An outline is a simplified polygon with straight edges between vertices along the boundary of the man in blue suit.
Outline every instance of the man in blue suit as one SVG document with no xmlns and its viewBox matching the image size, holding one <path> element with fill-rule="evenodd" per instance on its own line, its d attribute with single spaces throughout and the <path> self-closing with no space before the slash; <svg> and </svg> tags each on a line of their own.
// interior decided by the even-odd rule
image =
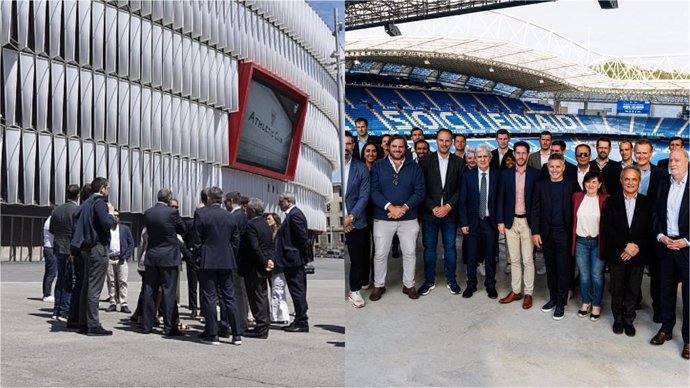
<svg viewBox="0 0 690 388">
<path fill-rule="evenodd" d="M 496 199 L 498 190 L 499 170 L 490 167 L 491 157 L 491 151 L 487 145 L 483 144 L 478 146 L 476 152 L 477 168 L 464 174 L 460 189 L 459 213 L 461 230 L 465 236 L 463 243 L 468 245 L 467 252 L 467 287 L 462 296 L 469 299 L 477 289 L 477 263 L 479 255 L 483 255 L 486 274 L 485 279 L 485 285 L 489 298 L 494 299 L 498 296 L 495 286 L 495 249 L 497 238 L 497 229 L 496 218 L 497 212 Z"/>
<path fill-rule="evenodd" d="M 276 236 L 276 266 L 283 268 L 288 288 L 294 304 L 295 315 L 294 322 L 282 329 L 288 332 L 309 332 L 308 316 L 306 273 L 304 267 L 308 256 L 311 243 L 308 236 L 308 229 L 306 217 L 302 211 L 296 207 L 296 200 L 294 194 L 290 192 L 283 192 L 278 196 L 280 209 L 287 214 Z"/>
<path fill-rule="evenodd" d="M 155 318 L 155 294 L 162 285 L 163 292 L 161 304 L 164 320 L 164 334 L 168 336 L 179 336 L 184 334 L 176 328 L 176 295 L 178 268 L 181 262 L 181 255 L 177 235 L 185 235 L 185 226 L 176 209 L 169 206 L 172 199 L 172 192 L 165 188 L 158 191 L 157 195 L 158 203 L 144 213 L 145 223 L 148 235 L 148 241 L 145 259 L 142 329 L 147 334 L 151 332 Z"/>
<path fill-rule="evenodd" d="M 527 163 L 530 147 L 525 141 L 519 141 L 514 146 L 515 167 L 502 171 L 498 192 L 497 212 L 498 232 L 506 236 L 511 267 L 511 283 L 512 291 L 505 297 L 498 301 L 504 304 L 513 302 L 522 298 L 522 285 L 524 276 L 524 294 L 523 309 L 531 309 L 535 270 L 533 258 L 533 244 L 529 221 L 531 198 L 535 183 L 539 178 L 539 170 L 529 167 Z"/>
<path fill-rule="evenodd" d="M 365 211 L 369 200 L 370 188 L 369 172 L 365 164 L 359 160 L 352 157 L 352 152 L 355 146 L 355 140 L 352 134 L 345 132 L 345 165 L 342 171 L 342 189 L 346 216 L 344 222 L 345 239 L 350 260 L 350 274 L 349 278 L 350 288 L 348 299 L 356 308 L 364 307 L 365 303 L 360 293 L 361 287 L 369 283 L 370 253 L 369 227 Z"/>
<path fill-rule="evenodd" d="M 201 336 L 201 341 L 206 344 L 219 345 L 216 303 L 220 304 L 221 311 L 227 314 L 227 321 L 232 332 L 232 344 L 241 345 L 241 317 L 237 311 L 233 280 L 233 272 L 237 270 L 236 257 L 240 243 L 240 232 L 238 222 L 221 206 L 223 199 L 223 191 L 217 187 L 213 187 L 208 190 L 208 206 L 196 210 L 194 217 L 194 227 L 197 237 L 196 247 L 199 254 L 199 276 L 202 292 L 202 308 L 205 319 L 205 329 Z"/>
</svg>

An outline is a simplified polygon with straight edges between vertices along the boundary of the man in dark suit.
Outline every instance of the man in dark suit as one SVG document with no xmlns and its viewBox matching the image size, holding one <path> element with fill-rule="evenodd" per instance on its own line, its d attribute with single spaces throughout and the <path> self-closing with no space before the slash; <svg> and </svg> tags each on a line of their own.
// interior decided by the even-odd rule
<svg viewBox="0 0 690 388">
<path fill-rule="evenodd" d="M 500 169 L 506 169 L 506 156 L 513 156 L 513 151 L 509 148 L 510 142 L 510 134 L 508 130 L 502 128 L 497 131 L 496 136 L 496 140 L 498 148 L 491 151 L 491 168 Z"/>
<path fill-rule="evenodd" d="M 562 140 L 554 140 L 551 145 L 551 153 L 561 155 L 563 159 L 565 166 L 563 177 L 566 180 L 572 180 L 577 181 L 577 167 L 573 164 L 565 160 L 566 143 Z M 550 176 L 548 167 L 548 163 L 541 168 L 540 177 L 541 180 L 549 180 Z"/>
<path fill-rule="evenodd" d="M 185 226 L 177 210 L 169 206 L 172 199 L 172 192 L 165 188 L 159 190 L 157 194 L 158 203 L 144 213 L 145 223 L 148 235 L 148 242 L 145 257 L 144 285 L 142 327 L 143 332 L 147 334 L 151 332 L 156 315 L 155 298 L 158 290 L 162 285 L 162 297 L 161 304 L 164 320 L 164 334 L 168 336 L 179 336 L 184 334 L 177 329 L 175 316 L 176 308 L 176 292 L 178 272 L 178 268 L 181 262 L 181 255 L 177 235 L 185 235 Z"/>
<path fill-rule="evenodd" d="M 296 202 L 294 194 L 290 192 L 283 192 L 278 197 L 280 209 L 286 213 L 286 217 L 277 233 L 276 240 L 276 266 L 283 268 L 289 291 L 293 301 L 295 314 L 294 322 L 282 329 L 288 332 L 309 332 L 307 309 L 308 311 L 306 275 L 304 267 L 308 253 L 310 241 L 308 237 L 308 229 L 306 217 L 300 209 L 295 206 Z"/>
<path fill-rule="evenodd" d="M 127 293 L 128 289 L 127 285 L 128 275 L 128 262 L 133 255 L 134 241 L 129 226 L 119 223 L 119 212 L 115 209 L 115 225 L 112 230 L 111 235 L 110 253 L 109 258 L 110 260 L 107 273 L 107 284 L 110 306 L 105 310 L 108 312 L 113 312 L 117 310 L 117 304 L 119 303 L 121 308 L 121 312 L 131 314 L 131 310 L 128 308 L 127 299 Z"/>
<path fill-rule="evenodd" d="M 543 313 L 555 310 L 553 318 L 560 321 L 563 317 L 572 275 L 571 241 L 572 229 L 572 194 L 579 189 L 576 178 L 569 180 L 564 177 L 565 161 L 562 155 L 555 153 L 549 157 L 547 165 L 549 173 L 549 178 L 545 180 L 540 180 L 536 183 L 532 198 L 530 227 L 532 232 L 534 245 L 543 249 L 546 267 L 547 283 L 549 290 L 549 300 L 542 308 Z"/>
<path fill-rule="evenodd" d="M 640 290 L 644 271 L 644 266 L 652 254 L 652 204 L 647 197 L 638 192 L 641 173 L 636 166 L 628 166 L 623 169 L 621 179 L 623 194 L 608 197 L 601 223 L 602 238 L 605 243 L 602 257 L 608 262 L 610 270 L 611 288 L 611 307 L 614 317 L 613 332 L 617 334 L 625 333 L 629 336 L 634 336 L 636 332 L 633 322 L 636 316 L 635 307 Z"/>
<path fill-rule="evenodd" d="M 524 294 L 523 309 L 531 309 L 535 270 L 533 256 L 534 245 L 529 225 L 530 207 L 533 190 L 539 175 L 539 170 L 526 166 L 529 153 L 529 145 L 523 141 L 519 141 L 514 145 L 515 168 L 502 170 L 499 182 L 497 208 L 498 232 L 506 236 L 511 268 L 511 282 L 512 290 L 506 297 L 499 300 L 500 303 L 507 304 L 522 298 L 522 289 L 524 277 Z"/>
<path fill-rule="evenodd" d="M 85 276 L 85 263 L 82 259 L 80 252 L 80 247 L 76 246 L 73 247 L 70 239 L 70 258 L 73 265 L 73 288 L 68 315 L 67 328 L 76 329 L 83 331 L 84 327 L 80 325 L 79 321 L 80 317 L 80 307 L 81 291 L 84 286 L 86 281 Z M 80 188 L 79 195 L 79 203 L 84 203 L 90 196 L 92 192 L 91 183 L 86 183 Z M 75 230 L 75 216 L 79 208 L 73 213 L 72 220 L 72 234 L 70 238 L 74 238 Z M 83 240 L 83 236 L 80 238 Z"/>
<path fill-rule="evenodd" d="M 380 145 L 380 140 L 377 136 L 369 135 L 368 130 L 368 122 L 365 118 L 361 118 L 361 117 L 355 120 L 355 126 L 357 134 L 357 141 L 353 150 L 353 157 L 359 160 L 363 160 L 363 149 L 367 142 L 371 142 L 377 145 Z"/>
<path fill-rule="evenodd" d="M 591 164 L 591 149 L 589 145 L 583 143 L 577 145 L 575 151 L 576 160 L 577 164 L 577 179 L 580 190 L 584 190 L 584 177 L 588 172 L 593 171 L 600 172 L 599 168 L 597 164 Z"/>
<path fill-rule="evenodd" d="M 57 260 L 57 280 L 55 284 L 54 293 L 55 299 L 53 313 L 54 319 L 66 322 L 70 308 L 70 300 L 72 296 L 71 288 L 68 290 L 65 286 L 66 282 L 73 282 L 73 276 L 65 277 L 67 262 L 70 257 L 70 241 L 72 236 L 73 216 L 78 208 L 79 186 L 73 184 L 68 186 L 66 193 L 66 202 L 55 209 L 51 215 L 50 230 L 54 237 L 54 249 Z"/>
<path fill-rule="evenodd" d="M 457 232 L 459 192 L 460 184 L 465 164 L 464 160 L 451 153 L 452 132 L 446 129 L 440 129 L 436 135 L 438 150 L 421 159 L 419 163 L 424 176 L 426 192 L 423 204 L 422 220 L 424 253 L 424 271 L 425 281 L 418 290 L 419 295 L 427 295 L 435 286 L 438 235 L 440 230 L 444 251 L 444 273 L 447 287 L 452 295 L 459 294 L 461 290 L 456 279 L 457 250 L 455 241 Z"/>
<path fill-rule="evenodd" d="M 672 334 L 676 319 L 676 306 L 677 284 L 679 280 L 682 285 L 683 314 L 681 331 L 684 345 L 681 355 L 686 359 L 690 358 L 689 311 L 689 280 L 690 276 L 688 263 L 689 249 L 689 212 L 688 153 L 681 149 L 675 149 L 669 156 L 669 169 L 671 173 L 671 177 L 660 182 L 657 200 L 655 204 L 654 224 L 656 239 L 659 243 L 660 248 L 661 312 L 662 325 L 656 336 L 651 340 L 651 344 L 660 345 L 672 338 Z"/>
<path fill-rule="evenodd" d="M 229 211 L 239 228 L 240 240 L 241 241 L 246 229 L 248 218 L 242 205 L 243 197 L 240 192 L 235 191 L 225 194 L 225 208 Z M 233 282 L 235 289 L 236 308 L 240 317 L 242 317 L 241 322 L 243 330 L 246 329 L 246 319 L 248 315 L 248 300 L 244 283 L 244 279 L 237 272 L 233 272 Z M 221 309 L 221 337 L 229 337 L 227 321 L 227 315 L 223 309 Z M 235 257 L 239 256 L 239 246 L 237 251 L 235 251 Z"/>
<path fill-rule="evenodd" d="M 342 170 L 342 179 L 343 201 L 346 215 L 344 221 L 345 240 L 350 261 L 350 271 L 349 275 L 350 291 L 347 299 L 357 308 L 364 307 L 365 302 L 361 294 L 362 286 L 369 284 L 370 254 L 370 226 L 367 222 L 366 209 L 369 201 L 370 189 L 370 181 L 369 172 L 365 164 L 352 157 L 352 152 L 355 146 L 352 134 L 346 133 L 345 142 L 345 165 Z"/>
<path fill-rule="evenodd" d="M 622 168 L 619 162 L 609 159 L 609 155 L 611 151 L 611 140 L 607 137 L 601 137 L 597 139 L 596 145 L 597 159 L 590 161 L 590 168 L 593 172 L 595 165 L 602 174 L 604 187 L 609 195 L 616 195 L 621 192 L 620 175 Z"/>
<path fill-rule="evenodd" d="M 264 204 L 257 198 L 250 198 L 245 208 L 248 220 L 245 232 L 241 239 L 238 261 L 238 272 L 243 277 L 250 308 L 256 324 L 253 330 L 245 331 L 244 336 L 249 337 L 267 339 L 270 320 L 267 287 L 268 282 L 267 278 L 274 267 L 275 247 L 272 236 L 272 230 L 263 216 Z"/>
<path fill-rule="evenodd" d="M 207 191 L 208 205 L 202 208 L 197 209 L 194 216 L 194 226 L 198 239 L 195 245 L 199 253 L 199 277 L 202 293 L 202 313 L 205 318 L 205 330 L 200 336 L 203 343 L 215 345 L 219 344 L 219 329 L 217 321 L 216 305 L 220 304 L 221 312 L 225 311 L 232 335 L 232 344 L 241 345 L 242 326 L 240 321 L 246 318 L 239 315 L 236 307 L 235 288 L 233 282 L 233 273 L 237 268 L 235 253 L 239 251 L 240 239 L 240 231 L 236 219 L 221 206 L 223 199 L 223 191 L 217 187 L 212 187 Z"/>
<path fill-rule="evenodd" d="M 682 150 L 684 149 L 684 139 L 678 136 L 674 136 L 669 139 L 669 153 L 670 153 L 677 149 Z M 657 166 L 669 172 L 669 158 L 665 158 L 658 162 Z"/>
<path fill-rule="evenodd" d="M 464 236 L 463 244 L 467 244 L 467 287 L 462 296 L 469 299 L 477 289 L 477 263 L 480 255 L 484 258 L 485 268 L 485 286 L 489 298 L 494 299 L 498 296 L 495 286 L 495 250 L 497 238 L 497 231 L 496 216 L 497 212 L 496 199 L 498 190 L 499 170 L 490 167 L 491 153 L 487 145 L 479 145 L 476 150 L 477 168 L 464 174 L 461 180 L 459 202 L 459 216 L 461 229 Z"/>
</svg>

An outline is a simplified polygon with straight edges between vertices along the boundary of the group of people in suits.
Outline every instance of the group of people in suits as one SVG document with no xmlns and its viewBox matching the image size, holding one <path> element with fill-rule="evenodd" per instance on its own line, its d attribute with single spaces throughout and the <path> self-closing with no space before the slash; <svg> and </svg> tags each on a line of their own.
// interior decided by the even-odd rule
<svg viewBox="0 0 690 388">
<path fill-rule="evenodd" d="M 385 142 L 369 134 L 367 121 L 360 117 L 356 122 L 357 135 L 346 133 L 342 186 L 345 212 L 344 229 L 351 264 L 349 301 L 358 309 L 366 305 L 361 291 L 371 289 L 368 300 L 377 301 L 384 295 L 389 253 L 394 236 L 399 236 L 403 267 L 402 292 L 412 299 L 429 294 L 436 286 L 437 243 L 440 235 L 444 251 L 443 260 L 446 287 L 452 295 L 462 293 L 456 278 L 457 260 L 456 237 L 458 228 L 462 232 L 463 255 L 467 265 L 467 283 L 462 296 L 470 299 L 478 289 L 477 264 L 483 260 L 485 271 L 484 286 L 489 298 L 496 299 L 496 260 L 499 235 L 505 236 L 507 261 L 511 269 L 511 292 L 498 302 L 506 304 L 522 299 L 522 309 L 532 308 L 535 276 L 534 251 L 540 248 L 545 259 L 548 293 L 542 312 L 551 312 L 554 320 L 563 319 L 570 291 L 579 284 L 582 301 L 577 316 L 595 321 L 600 320 L 605 267 L 610 271 L 611 312 L 614 318 L 613 333 L 634 336 L 636 312 L 640 307 L 642 282 L 645 266 L 649 266 L 653 319 L 662 326 L 650 343 L 659 345 L 671 339 L 676 316 L 675 311 L 678 282 L 682 283 L 683 315 L 683 358 L 690 357 L 688 334 L 688 156 L 681 138 L 673 138 L 666 170 L 650 164 L 654 148 L 648 139 L 622 140 L 620 146 L 622 161 L 610 160 L 611 140 L 602 136 L 596 143 L 596 158 L 592 158 L 590 146 L 582 143 L 575 148 L 576 165 L 565 161 L 566 143 L 546 131 L 540 134 L 540 149 L 530 154 L 530 144 L 518 140 L 510 150 L 510 133 L 502 128 L 496 134 L 497 149 L 492 150 L 485 144 L 467 150 L 465 135 L 455 135 L 446 128 L 436 132 L 437 151 L 423 156 L 407 149 L 407 139 L 398 134 L 388 135 Z M 424 254 L 424 282 L 415 288 L 416 240 L 421 229 Z M 452 141 L 456 152 L 450 151 Z"/>
</svg>

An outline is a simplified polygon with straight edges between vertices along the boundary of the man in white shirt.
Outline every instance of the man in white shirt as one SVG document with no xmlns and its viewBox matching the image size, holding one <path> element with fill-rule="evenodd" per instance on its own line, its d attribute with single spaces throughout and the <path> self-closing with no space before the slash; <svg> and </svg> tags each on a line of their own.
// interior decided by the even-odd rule
<svg viewBox="0 0 690 388">
<path fill-rule="evenodd" d="M 127 304 L 128 276 L 128 260 L 132 257 L 134 243 L 130 229 L 125 225 L 119 224 L 119 212 L 115 209 L 114 216 L 115 222 L 114 226 L 111 230 L 111 240 L 109 248 L 109 264 L 107 272 L 107 286 L 109 298 L 109 306 L 105 312 L 113 312 L 117 310 L 117 304 L 120 304 L 121 313 L 132 313 Z"/>
<path fill-rule="evenodd" d="M 51 217 L 48 217 L 45 222 L 43 228 L 44 243 L 43 246 L 43 255 L 45 264 L 45 268 L 42 285 L 43 287 L 43 292 L 42 301 L 49 303 L 54 303 L 54 298 L 51 292 L 53 282 L 57 275 L 57 259 L 53 251 L 54 239 L 53 235 L 49 230 Z"/>
</svg>

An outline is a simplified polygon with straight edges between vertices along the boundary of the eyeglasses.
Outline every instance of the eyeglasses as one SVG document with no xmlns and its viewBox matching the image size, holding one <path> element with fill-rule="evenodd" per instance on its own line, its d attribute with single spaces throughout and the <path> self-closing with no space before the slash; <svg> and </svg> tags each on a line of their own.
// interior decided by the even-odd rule
<svg viewBox="0 0 690 388">
<path fill-rule="evenodd" d="M 394 186 L 397 186 L 399 183 L 399 177 L 398 173 L 394 173 L 392 178 L 392 182 Z"/>
<path fill-rule="evenodd" d="M 585 152 L 576 154 L 577 157 L 588 157 L 591 155 L 588 153 L 583 153 Z"/>
</svg>

